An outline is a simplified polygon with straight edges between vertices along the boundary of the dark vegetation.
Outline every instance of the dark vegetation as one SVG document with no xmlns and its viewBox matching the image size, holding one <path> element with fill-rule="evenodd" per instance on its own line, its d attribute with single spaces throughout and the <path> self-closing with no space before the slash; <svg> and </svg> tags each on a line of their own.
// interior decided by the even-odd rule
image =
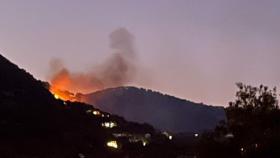
<svg viewBox="0 0 280 158">
<path fill-rule="evenodd" d="M 148 123 L 152 125 L 158 129 L 164 130 L 171 131 L 175 133 L 188 132 L 201 132 L 207 130 L 213 130 L 220 121 L 225 119 L 225 115 L 224 108 L 220 107 L 208 106 L 181 99 L 149 90 L 132 87 L 119 87 L 117 88 L 113 88 L 107 89 L 87 95 L 83 96 L 82 98 L 91 104 L 95 105 L 101 109 L 105 111 L 113 113 L 122 116 L 129 121 L 144 122 Z"/>
<path fill-rule="evenodd" d="M 229 103 L 229 107 L 226 108 L 227 122 L 221 122 L 214 132 L 205 133 L 200 139 L 200 143 L 198 149 L 199 157 L 223 157 L 234 158 L 238 157 L 255 158 L 280 158 L 280 112 L 277 97 L 276 88 L 270 89 L 268 87 L 261 85 L 259 87 L 255 87 L 238 83 L 238 90 L 236 94 L 236 100 Z"/>
</svg>

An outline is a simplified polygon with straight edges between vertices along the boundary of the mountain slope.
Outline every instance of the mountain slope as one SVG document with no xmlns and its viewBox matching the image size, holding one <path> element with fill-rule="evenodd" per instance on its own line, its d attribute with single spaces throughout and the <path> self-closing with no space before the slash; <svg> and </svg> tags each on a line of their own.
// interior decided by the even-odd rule
<svg viewBox="0 0 280 158">
<path fill-rule="evenodd" d="M 206 130 L 213 129 L 217 124 L 221 120 L 225 119 L 225 115 L 223 107 L 216 107 L 203 105 L 180 99 L 174 97 L 149 90 L 141 89 L 133 87 L 119 87 L 115 88 L 108 89 L 90 94 L 82 97 L 85 101 L 94 105 L 103 110 L 122 116 L 126 119 L 131 121 L 144 122 L 148 123 L 159 129 L 164 130 L 175 132 L 201 132 L 202 130 Z"/>
</svg>

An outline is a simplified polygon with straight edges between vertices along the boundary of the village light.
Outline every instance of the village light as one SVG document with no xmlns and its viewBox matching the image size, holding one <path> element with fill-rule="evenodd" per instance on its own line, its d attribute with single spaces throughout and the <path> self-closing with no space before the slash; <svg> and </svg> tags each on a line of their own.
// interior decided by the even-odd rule
<svg viewBox="0 0 280 158">
<path fill-rule="evenodd" d="M 144 147 L 147 145 L 147 142 L 143 141 L 142 144 Z"/>
<path fill-rule="evenodd" d="M 102 126 L 106 128 L 112 128 L 117 126 L 117 124 L 113 122 L 104 122 L 106 123 L 102 123 Z"/>
<path fill-rule="evenodd" d="M 93 115 L 100 115 L 100 112 L 95 110 L 94 112 L 93 110 Z"/>
<path fill-rule="evenodd" d="M 109 128 L 110 127 L 110 123 L 109 122 L 105 122 L 103 125 L 104 127 Z"/>
<path fill-rule="evenodd" d="M 174 139 L 173 138 L 170 134 L 168 138 L 170 139 L 168 140 L 170 140 Z"/>
<path fill-rule="evenodd" d="M 174 139 L 173 138 L 173 136 L 169 134 L 169 133 L 165 131 L 166 132 L 161 133 L 164 135 L 170 140 Z"/>
<path fill-rule="evenodd" d="M 117 149 L 118 147 L 117 141 L 108 141 L 107 144 L 108 147 Z"/>
<path fill-rule="evenodd" d="M 194 136 L 197 137 L 200 135 L 197 133 L 195 133 Z"/>
</svg>

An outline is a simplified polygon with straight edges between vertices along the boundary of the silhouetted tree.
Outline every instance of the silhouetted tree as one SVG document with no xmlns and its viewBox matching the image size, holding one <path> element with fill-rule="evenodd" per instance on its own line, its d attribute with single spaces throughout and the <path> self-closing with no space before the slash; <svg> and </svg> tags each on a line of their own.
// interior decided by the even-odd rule
<svg viewBox="0 0 280 158">
<path fill-rule="evenodd" d="M 225 109 L 227 117 L 227 122 L 222 124 L 218 125 L 215 131 L 211 135 L 211 140 L 208 136 L 208 143 L 203 143 L 203 152 L 213 153 L 220 152 L 214 156 L 222 157 L 222 153 L 227 154 L 231 153 L 233 155 L 240 157 L 280 157 L 280 152 L 277 148 L 280 144 L 280 113 L 278 103 L 277 95 L 277 91 L 276 87 L 270 89 L 266 86 L 261 85 L 257 87 L 252 86 L 241 83 L 237 83 L 238 90 L 236 93 L 236 100 L 229 103 L 229 107 Z M 216 150 L 210 151 L 204 149 L 210 145 Z M 233 137 L 229 139 L 227 136 L 232 135 Z M 202 137 L 202 142 L 205 141 Z M 214 148 L 213 145 L 217 147 L 219 148 Z"/>
<path fill-rule="evenodd" d="M 236 93 L 236 99 L 234 102 L 230 102 L 229 105 L 230 108 L 242 108 L 248 110 L 255 110 L 262 111 L 278 109 L 278 103 L 276 91 L 277 91 L 275 86 L 272 90 L 269 90 L 267 86 L 260 85 L 259 87 L 255 87 L 241 83 L 236 84 L 239 89 Z"/>
</svg>

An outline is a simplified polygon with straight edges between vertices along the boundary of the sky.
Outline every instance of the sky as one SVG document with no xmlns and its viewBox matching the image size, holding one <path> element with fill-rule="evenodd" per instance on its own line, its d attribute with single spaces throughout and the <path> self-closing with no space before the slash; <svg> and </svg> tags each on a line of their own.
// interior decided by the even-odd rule
<svg viewBox="0 0 280 158">
<path fill-rule="evenodd" d="M 119 28 L 126 28 L 134 37 L 135 49 L 139 65 L 137 78 L 126 85 L 132 85 L 156 90 L 161 92 L 190 100 L 207 104 L 225 106 L 234 99 L 236 89 L 235 82 L 242 82 L 253 85 L 258 85 L 262 84 L 280 87 L 280 61 L 280 0 L 274 0 L 147 0 L 43 0 L 0 0 L 0 53 L 10 60 L 31 73 L 37 78 L 43 80 L 50 80 L 50 61 L 55 58 L 61 59 L 68 68 L 75 72 L 81 72 L 88 71 L 98 64 L 107 59 L 113 52 L 109 45 L 109 34 Z"/>
</svg>

